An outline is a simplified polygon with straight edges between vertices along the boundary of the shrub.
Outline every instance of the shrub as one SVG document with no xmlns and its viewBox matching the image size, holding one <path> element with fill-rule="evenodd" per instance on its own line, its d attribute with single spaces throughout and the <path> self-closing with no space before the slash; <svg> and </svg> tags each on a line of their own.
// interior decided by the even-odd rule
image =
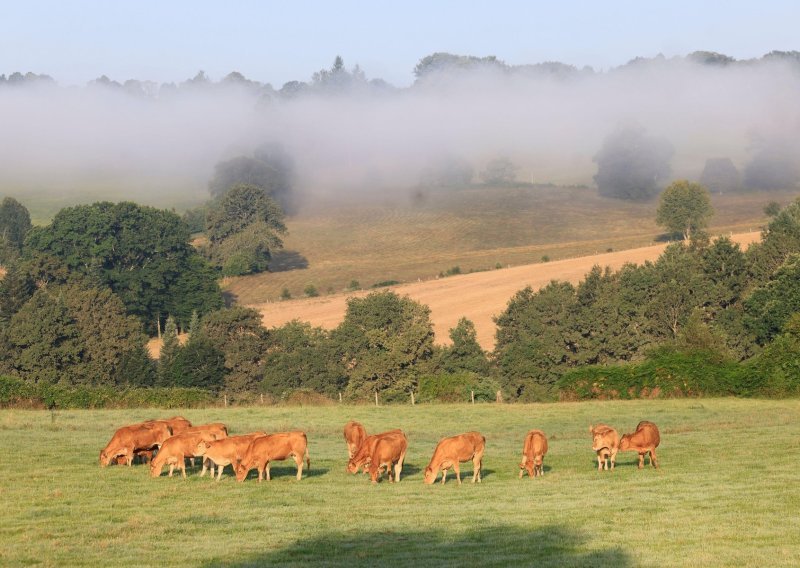
<svg viewBox="0 0 800 568">
<path fill-rule="evenodd" d="M 283 300 L 288 300 L 292 297 L 290 292 L 288 288 L 284 287 L 286 288 L 283 288 L 280 295 L 280 299 Z"/>
<path fill-rule="evenodd" d="M 492 380 L 470 372 L 461 372 L 457 373 L 444 373 L 421 376 L 418 382 L 418 402 L 469 402 L 471 398 L 471 391 L 474 391 L 476 401 L 483 402 L 494 402 L 496 398 L 496 393 L 500 388 L 499 384 Z"/>
<path fill-rule="evenodd" d="M 0 407 L 24 406 L 66 409 L 85 408 L 126 408 L 147 407 L 170 408 L 195 408 L 213 405 L 216 400 L 213 394 L 206 390 L 194 388 L 141 388 L 119 389 L 111 387 L 69 387 L 45 384 L 32 384 L 14 377 L 0 376 Z"/>
<path fill-rule="evenodd" d="M 304 294 L 308 297 L 318 297 L 319 293 L 316 287 L 312 284 L 308 284 L 305 288 L 304 290 Z"/>
<path fill-rule="evenodd" d="M 396 285 L 400 283 L 399 281 L 395 280 L 388 280 L 384 281 L 381 281 L 376 283 L 372 285 L 372 288 L 386 287 Z"/>
</svg>

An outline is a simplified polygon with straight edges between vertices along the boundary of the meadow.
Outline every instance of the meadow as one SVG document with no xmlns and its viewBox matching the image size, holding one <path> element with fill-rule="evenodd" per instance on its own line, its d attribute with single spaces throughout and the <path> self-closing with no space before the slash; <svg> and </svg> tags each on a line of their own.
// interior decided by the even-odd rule
<svg viewBox="0 0 800 568">
<path fill-rule="evenodd" d="M 187 410 L 181 413 L 195 423 L 223 420 L 233 433 L 302 429 L 308 433 L 312 471 L 297 483 L 292 461 L 273 464 L 273 482 L 236 482 L 228 468 L 221 483 L 197 476 L 150 479 L 147 466 L 99 468 L 97 456 L 117 426 L 147 418 L 173 416 L 175 411 L 149 409 L 104 411 L 0 411 L 0 448 L 4 469 L 0 490 L 3 520 L 0 524 L 0 565 L 190 565 L 211 566 L 290 565 L 345 566 L 410 564 L 500 566 L 515 564 L 552 566 L 795 565 L 800 553 L 800 467 L 800 400 L 677 399 L 522 405 L 468 405 L 263 407 Z M 409 450 L 400 483 L 371 485 L 366 476 L 345 473 L 346 449 L 341 430 L 348 419 L 359 419 L 370 433 L 400 426 L 409 436 Z M 616 471 L 598 473 L 588 431 L 589 424 L 604 421 L 624 432 L 633 430 L 640 419 L 652 420 L 661 427 L 660 469 L 636 469 L 636 453 L 619 453 Z M 451 474 L 446 485 L 424 486 L 423 471 L 439 438 L 475 428 L 487 438 L 482 484 L 470 484 L 471 463 L 461 469 L 466 482 L 460 487 Z M 543 428 L 551 440 L 543 478 L 517 479 L 523 437 L 529 428 Z"/>
<path fill-rule="evenodd" d="M 585 256 L 652 245 L 664 231 L 654 223 L 658 202 L 635 202 L 599 197 L 595 189 L 551 186 L 490 187 L 479 186 L 459 189 L 432 189 L 413 194 L 401 192 L 357 200 L 345 195 L 336 199 L 319 197 L 306 202 L 299 213 L 287 219 L 288 234 L 285 238 L 285 249 L 274 256 L 269 273 L 225 279 L 222 288 L 243 306 L 279 300 L 284 288 L 295 298 L 303 297 L 309 284 L 321 295 L 344 292 L 354 280 L 364 289 L 385 281 L 413 282 L 432 279 L 456 267 L 464 273 Z M 762 208 L 771 201 L 787 204 L 797 196 L 791 192 L 756 192 L 711 196 L 715 211 L 709 231 L 713 234 L 741 233 L 759 229 L 767 220 Z"/>
</svg>

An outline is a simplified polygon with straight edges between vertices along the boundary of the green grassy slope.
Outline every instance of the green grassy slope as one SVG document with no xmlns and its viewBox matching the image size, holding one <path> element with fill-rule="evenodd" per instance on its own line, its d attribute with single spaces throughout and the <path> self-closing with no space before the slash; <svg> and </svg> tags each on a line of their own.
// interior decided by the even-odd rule
<svg viewBox="0 0 800 568">
<path fill-rule="evenodd" d="M 4 471 L 0 485 L 3 521 L 0 525 L 0 564 L 90 565 L 139 563 L 165 565 L 242 566 L 266 564 L 297 565 L 448 565 L 607 565 L 612 566 L 715 565 L 792 565 L 800 555 L 800 468 L 800 401 L 710 399 L 517 405 L 468 405 L 381 407 L 353 406 L 187 410 L 183 414 L 195 422 L 223 420 L 232 431 L 304 429 L 308 433 L 312 468 L 309 476 L 295 482 L 293 464 L 274 464 L 272 482 L 236 482 L 228 470 L 220 483 L 196 477 L 150 479 L 147 466 L 98 468 L 97 455 L 118 425 L 172 412 L 148 410 L 59 412 L 0 410 L 0 442 Z M 401 426 L 408 434 L 409 450 L 401 483 L 371 486 L 367 478 L 345 473 L 346 451 L 340 428 L 350 418 L 361 420 L 370 432 Z M 636 453 L 621 454 L 615 472 L 598 473 L 587 430 L 591 422 L 603 421 L 630 432 L 641 418 L 657 422 L 662 432 L 661 469 L 636 470 Z M 424 486 L 421 476 L 439 437 L 476 428 L 488 438 L 482 484 Z M 543 479 L 517 479 L 523 437 L 529 428 L 543 428 L 551 438 Z"/>
</svg>

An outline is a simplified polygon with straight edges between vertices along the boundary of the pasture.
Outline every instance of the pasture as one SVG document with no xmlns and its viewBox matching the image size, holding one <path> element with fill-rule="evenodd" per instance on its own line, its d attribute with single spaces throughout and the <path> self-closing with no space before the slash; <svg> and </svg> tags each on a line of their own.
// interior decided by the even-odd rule
<svg viewBox="0 0 800 568">
<path fill-rule="evenodd" d="M 401 192 L 359 201 L 351 197 L 317 198 L 307 203 L 300 213 L 287 219 L 288 234 L 285 239 L 285 250 L 274 257 L 269 273 L 226 279 L 223 287 L 228 294 L 243 306 L 277 301 L 285 287 L 295 299 L 303 297 L 305 288 L 312 284 L 321 295 L 343 292 L 354 279 L 365 289 L 379 282 L 430 280 L 458 265 L 462 273 L 538 263 L 545 257 L 553 261 L 651 245 L 663 231 L 654 223 L 658 201 L 635 202 L 599 197 L 595 189 L 531 186 L 505 188 L 480 186 L 460 189 L 435 189 L 412 196 Z M 711 196 L 714 209 L 710 231 L 714 235 L 758 230 L 767 220 L 762 208 L 772 200 L 785 205 L 797 196 L 792 192 L 756 192 Z"/>
<path fill-rule="evenodd" d="M 794 565 L 800 555 L 800 400 L 683 399 L 516 405 L 467 405 L 268 407 L 191 410 L 180 412 L 196 424 L 221 420 L 235 433 L 303 429 L 308 433 L 312 472 L 297 483 L 292 461 L 273 463 L 273 482 L 235 481 L 229 468 L 219 484 L 190 470 L 189 478 L 150 478 L 147 466 L 98 468 L 97 455 L 117 426 L 153 417 L 169 417 L 176 410 L 61 411 L 0 410 L 0 457 L 5 468 L 0 487 L 3 521 L 0 525 L 0 565 L 166 565 L 241 566 L 269 564 L 334 566 L 387 565 L 542 565 L 547 566 Z M 400 484 L 370 484 L 366 476 L 345 473 L 346 449 L 341 430 L 348 418 L 361 421 L 370 433 L 400 426 L 408 435 L 409 449 Z M 637 453 L 619 453 L 616 471 L 598 473 L 588 431 L 589 424 L 604 421 L 623 433 L 633 431 L 639 419 L 651 419 L 661 428 L 660 469 L 636 470 Z M 462 465 L 465 484 L 423 485 L 423 471 L 439 438 L 474 429 L 487 436 L 482 485 L 471 485 L 471 463 Z M 531 428 L 542 428 L 551 440 L 543 479 L 517 479 L 524 434 Z"/>
</svg>

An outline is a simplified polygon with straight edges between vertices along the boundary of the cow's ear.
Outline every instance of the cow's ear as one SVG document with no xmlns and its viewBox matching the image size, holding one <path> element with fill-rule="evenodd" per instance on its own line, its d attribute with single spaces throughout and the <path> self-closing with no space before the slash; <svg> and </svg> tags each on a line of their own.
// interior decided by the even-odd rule
<svg viewBox="0 0 800 568">
<path fill-rule="evenodd" d="M 589 432 L 592 433 L 593 431 L 593 425 L 590 424 L 589 428 Z"/>
</svg>

